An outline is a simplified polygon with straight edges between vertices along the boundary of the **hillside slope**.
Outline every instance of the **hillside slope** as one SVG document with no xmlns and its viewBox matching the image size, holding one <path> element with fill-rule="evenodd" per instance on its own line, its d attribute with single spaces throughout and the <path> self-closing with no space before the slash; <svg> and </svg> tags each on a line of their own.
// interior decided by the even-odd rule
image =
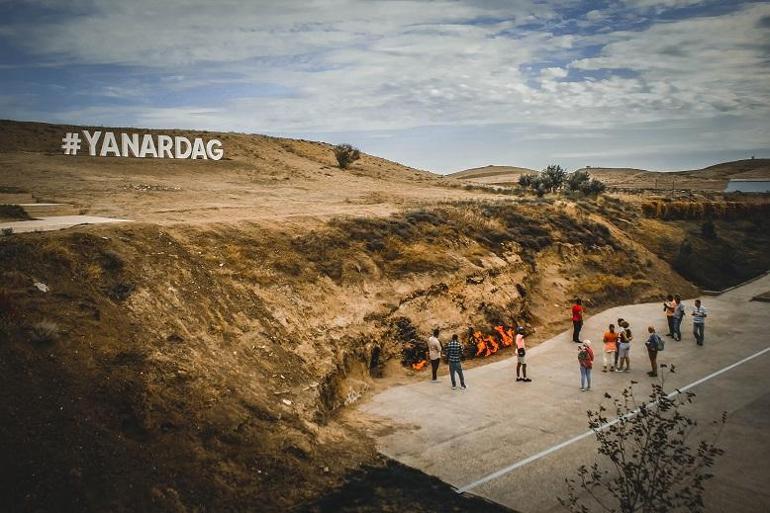
<svg viewBox="0 0 770 513">
<path fill-rule="evenodd" d="M 669 172 L 659 172 L 630 168 L 605 168 L 599 167 L 581 168 L 580 171 L 588 171 L 590 175 L 615 188 L 669 190 L 673 187 L 678 190 L 685 189 L 697 191 L 723 191 L 729 179 L 738 178 L 745 179 L 749 178 L 770 179 L 770 159 L 747 159 L 737 161 L 721 163 L 701 169 Z M 463 180 L 468 182 L 500 185 L 504 184 L 511 185 L 516 184 L 520 175 L 526 173 L 534 173 L 535 171 L 523 168 L 504 166 L 487 166 L 470 169 L 447 175 L 447 178 Z"/>
<path fill-rule="evenodd" d="M 76 156 L 64 155 L 60 147 L 63 134 L 83 127 L 0 121 L 0 203 L 36 201 L 66 203 L 76 212 L 158 223 L 231 222 L 241 220 L 268 222 L 299 217 L 327 218 L 348 213 L 386 215 L 408 204 L 477 197 L 440 176 L 365 154 L 347 170 L 339 170 L 330 144 L 246 134 L 161 130 L 123 129 L 127 132 L 220 138 L 226 157 L 221 161 L 107 157 L 90 157 L 82 151 Z M 24 192 L 19 196 L 10 195 L 7 191 Z"/>
</svg>

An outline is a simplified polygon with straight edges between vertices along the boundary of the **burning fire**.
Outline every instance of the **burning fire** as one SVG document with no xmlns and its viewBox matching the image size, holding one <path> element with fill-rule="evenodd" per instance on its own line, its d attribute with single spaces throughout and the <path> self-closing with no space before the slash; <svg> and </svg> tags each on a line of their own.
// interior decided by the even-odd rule
<svg viewBox="0 0 770 513">
<path fill-rule="evenodd" d="M 506 329 L 502 326 L 498 326 L 494 329 L 499 333 L 503 347 L 507 347 L 512 346 L 514 342 L 515 334 L 514 330 L 511 328 Z"/>
<path fill-rule="evenodd" d="M 477 349 L 476 356 L 488 356 L 495 353 L 499 350 L 499 344 L 492 335 L 483 336 L 481 332 L 475 331 L 473 334 L 473 338 Z"/>
<path fill-rule="evenodd" d="M 416 370 L 420 370 L 424 368 L 427 364 L 427 360 L 424 359 L 412 364 L 412 368 Z"/>
<path fill-rule="evenodd" d="M 495 329 L 499 336 L 499 341 L 492 335 L 484 335 L 479 331 L 474 331 L 473 336 L 473 341 L 476 346 L 476 351 L 475 356 L 480 357 L 484 357 L 489 356 L 495 353 L 502 347 L 511 347 L 514 343 L 514 331 L 511 327 L 507 329 L 503 326 L 497 326 Z"/>
</svg>

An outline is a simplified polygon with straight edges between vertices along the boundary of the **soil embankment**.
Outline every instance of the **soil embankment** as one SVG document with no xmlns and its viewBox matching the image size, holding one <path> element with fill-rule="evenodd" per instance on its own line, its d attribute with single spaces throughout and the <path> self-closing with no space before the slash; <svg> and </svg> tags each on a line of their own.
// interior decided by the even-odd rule
<svg viewBox="0 0 770 513">
<path fill-rule="evenodd" d="M 454 204 L 377 219 L 345 218 L 317 224 L 314 230 L 289 232 L 251 224 L 167 227 L 132 225 L 6 237 L 0 246 L 5 310 L 1 348 L 5 439 L 4 495 L 24 509 L 46 509 L 54 496 L 61 511 L 133 510 L 208 507 L 242 509 L 258 502 L 267 510 L 281 510 L 315 496 L 374 454 L 371 444 L 355 421 L 338 418 L 337 408 L 354 402 L 374 385 L 370 374 L 375 350 L 381 363 L 401 360 L 401 343 L 397 322 L 406 319 L 422 337 L 434 326 L 462 334 L 471 326 L 490 334 L 496 325 L 526 324 L 544 338 L 573 295 L 593 275 L 599 284 L 623 283 L 623 298 L 655 298 L 665 291 L 643 276 L 651 270 L 685 291 L 690 286 L 652 257 L 636 250 L 598 223 L 577 217 L 566 208 L 535 200 L 535 204 Z M 607 304 L 613 296 L 594 284 L 596 298 Z"/>
</svg>

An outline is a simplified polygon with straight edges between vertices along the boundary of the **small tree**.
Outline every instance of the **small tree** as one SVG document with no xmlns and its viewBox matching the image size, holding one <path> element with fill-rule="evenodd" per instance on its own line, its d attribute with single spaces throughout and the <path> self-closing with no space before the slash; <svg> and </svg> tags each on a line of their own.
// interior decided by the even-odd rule
<svg viewBox="0 0 770 513">
<path fill-rule="evenodd" d="M 531 174 L 523 174 L 519 176 L 518 185 L 523 188 L 530 188 L 532 185 L 534 180 L 536 179 L 537 175 Z"/>
<path fill-rule="evenodd" d="M 584 191 L 585 194 L 592 195 L 597 195 L 603 193 L 606 189 L 606 185 L 601 181 L 597 179 L 593 178 L 585 185 L 586 189 Z"/>
<path fill-rule="evenodd" d="M 360 158 L 360 150 L 349 144 L 339 144 L 334 147 L 334 153 L 337 160 L 338 164 L 341 169 L 347 169 L 352 163 Z"/>
<path fill-rule="evenodd" d="M 567 172 L 559 165 L 549 165 L 547 168 L 540 172 L 540 176 L 543 180 L 543 184 L 549 192 L 555 192 L 562 188 L 567 175 Z"/>
<path fill-rule="evenodd" d="M 715 424 L 720 426 L 712 441 L 701 440 L 695 445 L 689 441 L 697 423 L 681 412 L 680 407 L 693 402 L 694 394 L 690 392 L 667 395 L 661 385 L 654 384 L 647 404 L 636 404 L 632 387 L 624 388 L 621 399 L 613 398 L 615 420 L 607 419 L 607 409 L 601 405 L 598 411 L 588 411 L 589 425 L 595 433 L 599 445 L 597 461 L 589 468 L 584 465 L 579 468 L 577 479 L 566 479 L 568 494 L 566 498 L 558 497 L 559 502 L 572 513 L 586 513 L 590 511 L 661 513 L 673 511 L 701 512 L 704 508 L 703 498 L 705 482 L 713 476 L 709 471 L 723 450 L 716 446 L 716 441 L 726 420 L 726 412 Z M 587 492 L 585 497 L 578 495 L 579 491 Z"/>
<path fill-rule="evenodd" d="M 591 178 L 588 172 L 584 170 L 579 170 L 568 174 L 564 183 L 565 190 L 569 192 L 585 192 L 589 187 Z"/>
</svg>

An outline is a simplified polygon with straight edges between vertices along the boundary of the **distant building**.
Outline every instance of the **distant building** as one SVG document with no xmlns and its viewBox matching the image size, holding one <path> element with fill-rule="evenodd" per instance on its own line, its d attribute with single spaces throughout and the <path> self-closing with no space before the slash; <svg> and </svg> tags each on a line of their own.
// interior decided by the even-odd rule
<svg viewBox="0 0 770 513">
<path fill-rule="evenodd" d="M 724 192 L 764 193 L 770 193 L 770 180 L 766 179 L 730 179 Z"/>
</svg>

